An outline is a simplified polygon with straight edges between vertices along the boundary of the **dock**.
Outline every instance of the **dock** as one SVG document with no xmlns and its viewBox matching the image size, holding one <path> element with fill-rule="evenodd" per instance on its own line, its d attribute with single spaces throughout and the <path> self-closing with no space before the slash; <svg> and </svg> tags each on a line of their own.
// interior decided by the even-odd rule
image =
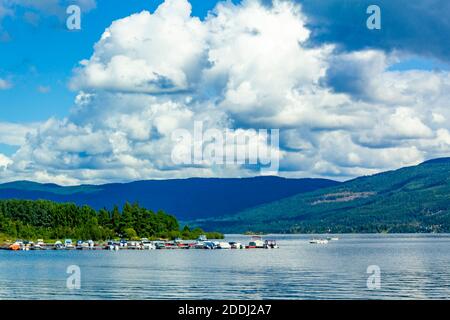
<svg viewBox="0 0 450 320">
<path fill-rule="evenodd" d="M 37 242 L 18 240 L 13 243 L 5 243 L 0 245 L 0 250 L 21 251 L 34 251 L 57 250 L 82 250 L 86 251 L 107 250 L 113 251 L 130 250 L 221 250 L 228 249 L 232 250 L 249 249 L 274 249 L 279 247 L 274 240 L 267 240 L 263 241 L 259 236 L 256 240 L 254 236 L 247 246 L 237 242 L 231 242 L 215 240 L 207 240 L 204 236 L 196 240 L 186 240 L 176 239 L 172 241 L 164 240 L 157 240 L 153 241 L 143 238 L 139 241 L 115 240 L 96 242 L 91 240 L 85 241 L 78 240 L 74 245 L 70 239 L 66 239 L 65 242 L 57 241 L 53 244 L 45 243 L 41 240 Z"/>
</svg>

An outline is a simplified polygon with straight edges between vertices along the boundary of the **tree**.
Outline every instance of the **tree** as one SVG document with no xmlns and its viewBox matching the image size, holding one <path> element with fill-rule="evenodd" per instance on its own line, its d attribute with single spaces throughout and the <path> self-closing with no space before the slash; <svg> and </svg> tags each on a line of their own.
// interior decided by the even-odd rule
<svg viewBox="0 0 450 320">
<path fill-rule="evenodd" d="M 134 239 L 138 238 L 138 236 L 136 232 L 133 228 L 126 228 L 124 231 L 123 236 L 128 239 Z"/>
<path fill-rule="evenodd" d="M 121 216 L 119 210 L 117 206 L 114 206 L 111 216 L 112 216 L 111 221 L 113 229 L 115 232 L 119 232 L 120 225 L 121 221 Z"/>
<path fill-rule="evenodd" d="M 140 237 L 155 238 L 165 237 L 173 238 L 182 236 L 187 239 L 197 237 L 198 230 L 191 231 L 186 225 L 181 233 L 179 229 L 179 223 L 175 217 L 167 214 L 160 210 L 156 214 L 151 211 L 141 207 L 136 203 L 132 205 L 126 202 L 121 213 L 116 205 L 111 212 L 105 209 L 97 211 L 88 206 L 78 206 L 72 203 L 57 203 L 45 200 L 32 201 L 28 200 L 0 200 L 0 233 L 12 238 L 35 239 L 39 238 L 50 239 L 73 238 L 83 240 L 103 240 L 117 236 L 131 239 Z"/>
<path fill-rule="evenodd" d="M 99 213 L 99 217 L 98 221 L 100 225 L 104 227 L 110 228 L 112 227 L 111 218 L 109 213 L 106 209 L 102 208 L 104 209 L 100 209 Z"/>
</svg>

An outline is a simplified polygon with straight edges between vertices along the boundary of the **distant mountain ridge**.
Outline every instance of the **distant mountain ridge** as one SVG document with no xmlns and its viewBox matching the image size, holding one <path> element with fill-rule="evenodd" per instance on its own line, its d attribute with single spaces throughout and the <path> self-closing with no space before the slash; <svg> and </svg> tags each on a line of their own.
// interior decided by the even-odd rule
<svg viewBox="0 0 450 320">
<path fill-rule="evenodd" d="M 418 165 L 358 178 L 343 183 L 322 179 L 288 179 L 277 177 L 262 177 L 229 179 L 211 178 L 200 178 L 139 181 L 121 184 L 117 183 L 101 185 L 84 185 L 69 187 L 25 181 L 0 184 L 0 199 L 45 199 L 61 202 L 73 202 L 79 205 L 86 204 L 98 209 L 104 207 L 108 208 L 126 201 L 137 202 L 142 206 L 155 210 L 161 209 L 174 215 L 193 226 L 199 226 L 205 229 L 226 232 L 279 232 L 283 233 L 298 232 L 304 233 L 315 232 L 450 232 L 450 158 L 441 158 L 426 161 Z"/>
<path fill-rule="evenodd" d="M 154 210 L 161 209 L 183 220 L 220 216 L 239 212 L 245 209 L 269 202 L 274 201 L 300 193 L 312 191 L 322 188 L 338 185 L 339 182 L 323 179 L 288 179 L 277 177 L 254 177 L 252 178 L 200 178 L 161 180 L 149 180 L 126 183 L 116 183 L 100 185 L 61 186 L 54 184 L 43 184 L 27 181 L 19 181 L 0 184 L 0 199 L 27 199 L 31 200 L 44 199 L 60 202 L 73 202 L 79 205 L 89 205 L 97 209 L 105 207 L 110 209 L 116 204 L 122 204 L 126 201 L 137 202 L 142 206 Z"/>
<path fill-rule="evenodd" d="M 427 161 L 419 165 L 354 179 L 335 186 L 301 194 L 251 208 L 235 214 L 222 217 L 194 221 L 193 224 L 206 228 L 215 228 L 223 232 L 243 232 L 247 231 L 292 233 L 364 232 L 450 232 L 450 158 L 441 158 Z"/>
</svg>

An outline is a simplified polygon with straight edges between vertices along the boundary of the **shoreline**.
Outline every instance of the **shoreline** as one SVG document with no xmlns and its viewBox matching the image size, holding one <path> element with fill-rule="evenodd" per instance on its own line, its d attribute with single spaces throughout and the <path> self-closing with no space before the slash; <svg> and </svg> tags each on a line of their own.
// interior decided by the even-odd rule
<svg viewBox="0 0 450 320">
<path fill-rule="evenodd" d="M 261 236 L 252 236 L 247 246 L 240 242 L 211 239 L 209 240 L 203 235 L 195 240 L 184 240 L 178 238 L 174 240 L 157 240 L 151 241 L 146 238 L 142 238 L 139 240 L 129 240 L 123 239 L 119 240 L 99 241 L 95 242 L 91 240 L 79 240 L 75 243 L 70 239 L 65 239 L 64 242 L 58 240 L 53 243 L 47 243 L 40 239 L 35 242 L 27 240 L 17 240 L 13 243 L 8 241 L 0 245 L 0 250 L 21 251 L 25 251 L 34 250 L 38 251 L 45 250 L 112 250 L 116 251 L 123 250 L 133 250 L 180 249 L 248 249 L 274 249 L 278 248 L 276 240 L 270 239 L 263 240 Z"/>
</svg>

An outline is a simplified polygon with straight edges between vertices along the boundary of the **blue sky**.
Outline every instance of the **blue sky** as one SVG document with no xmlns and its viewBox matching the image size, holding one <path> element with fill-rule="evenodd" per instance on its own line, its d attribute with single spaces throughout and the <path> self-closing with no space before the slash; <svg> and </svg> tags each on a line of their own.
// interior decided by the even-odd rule
<svg viewBox="0 0 450 320">
<path fill-rule="evenodd" d="M 107 0 L 109 1 L 98 1 L 97 8 L 87 13 L 82 15 L 82 31 L 70 32 L 63 27 L 64 23 L 53 17 L 48 17 L 37 26 L 24 22 L 20 17 L 28 10 L 19 7 L 14 17 L 3 20 L 3 29 L 10 33 L 11 40 L 0 43 L 0 70 L 3 76 L 9 77 L 14 85 L 11 90 L 0 92 L 0 117 L 1 121 L 25 122 L 42 121 L 53 116 L 64 117 L 72 106 L 76 93 L 69 90 L 67 84 L 73 69 L 80 60 L 87 58 L 92 54 L 92 47 L 107 27 L 115 20 L 143 10 L 153 11 L 162 1 L 135 1 Z M 214 6 L 213 1 L 198 1 L 192 1 L 195 15 L 204 16 L 210 8 Z M 43 93 L 39 91 L 40 86 L 49 88 L 49 92 Z"/>
<path fill-rule="evenodd" d="M 127 1 L 115 0 L 102 0 L 97 2 L 97 8 L 84 14 L 82 18 L 82 31 L 69 32 L 64 26 L 65 22 L 55 17 L 44 17 L 37 27 L 21 19 L 28 9 L 19 6 L 14 17 L 3 19 L 3 30 L 7 30 L 12 39 L 0 43 L 0 71 L 3 77 L 10 78 L 14 88 L 7 91 L 0 91 L 0 117 L 1 121 L 25 122 L 43 121 L 53 116 L 60 117 L 66 116 L 73 104 L 76 93 L 68 89 L 67 83 L 72 74 L 72 69 L 77 65 L 79 61 L 90 57 L 94 43 L 98 40 L 103 32 L 113 21 L 144 10 L 154 11 L 162 1 L 131 0 Z M 217 1 L 191 0 L 193 10 L 192 14 L 203 18 L 214 6 Z M 43 90 L 49 92 L 40 92 L 39 88 L 47 88 Z"/>
<path fill-rule="evenodd" d="M 65 7 L 73 1 L 58 1 L 44 0 L 49 6 L 37 7 L 27 4 L 27 0 L 8 1 L 0 0 L 0 79 L 4 84 L 4 88 L 0 87 L 0 123 L 28 126 L 38 126 L 52 118 L 60 120 L 69 116 L 76 107 L 75 100 L 82 90 L 106 96 L 100 103 L 107 103 L 106 93 L 111 89 L 85 86 L 71 90 L 68 83 L 76 77 L 74 70 L 81 60 L 90 58 L 95 51 L 94 45 L 113 21 L 147 10 L 153 13 L 164 1 L 123 0 L 77 0 L 83 3 L 94 3 L 96 7 L 90 7 L 82 13 L 82 31 L 68 31 L 65 27 Z M 434 74 L 446 75 L 449 69 L 449 28 L 445 12 L 450 13 L 450 7 L 446 1 L 432 1 L 433 7 L 427 6 L 427 1 L 412 2 L 406 1 L 378 1 L 382 9 L 383 28 L 377 33 L 363 28 L 367 16 L 364 11 L 370 1 L 322 1 L 300 0 L 304 25 L 311 33 L 306 43 L 306 47 L 334 46 L 334 57 L 329 60 L 343 64 L 352 61 L 352 67 L 361 79 L 374 71 L 365 69 L 358 63 L 366 58 L 358 54 L 364 51 L 375 50 L 384 56 L 370 55 L 374 65 L 386 59 L 387 66 L 375 72 L 385 72 L 385 76 L 393 76 L 395 72 L 406 75 L 413 70 Z M 360 88 L 360 81 L 356 88 L 362 92 L 350 92 L 341 84 L 333 84 L 322 79 L 321 83 L 327 83 L 336 94 L 353 95 L 356 104 L 365 99 L 372 102 L 377 99 L 368 96 L 368 88 Z M 193 15 L 203 20 L 208 12 L 216 6 L 217 0 L 190 0 Z M 379 141 L 361 142 L 362 132 L 357 137 L 352 136 L 352 141 L 358 140 L 361 146 L 368 147 L 396 144 L 398 140 L 376 136 Z M 248 113 L 234 114 L 231 107 L 227 114 L 232 122 L 252 129 L 252 122 L 245 117 L 253 117 Z M 0 142 L 0 154 L 12 158 L 21 145 Z M 321 175 L 315 171 L 303 170 L 301 166 L 292 166 L 287 160 L 286 172 L 296 172 L 300 175 Z M 353 172 L 373 172 L 384 168 L 378 164 L 361 164 L 361 169 Z M 345 173 L 346 169 L 327 170 L 322 175 L 349 177 L 355 173 Z M 341 69 L 337 70 L 333 82 L 348 81 L 348 75 L 343 75 Z M 424 158 L 445 154 L 445 151 L 433 152 L 428 150 L 421 153 Z M 262 10 L 272 10 L 272 1 L 263 1 Z M 276 121 L 267 123 L 293 129 L 292 125 L 280 124 Z M 340 168 L 342 160 L 337 160 L 329 166 Z M 308 128 L 305 136 L 310 136 L 318 128 Z M 442 127 L 427 125 L 436 134 Z M 395 106 L 401 108 L 409 99 L 405 98 Z M 411 147 L 412 138 L 408 136 L 403 142 Z M 299 131 L 304 130 L 300 122 L 293 126 Z M 239 1 L 234 1 L 236 10 L 240 10 Z M 442 115 L 436 110 L 435 117 L 440 119 Z M 327 74 L 335 74 L 331 67 Z M 159 30 L 148 30 L 149 34 Z M 342 168 L 352 166 L 345 163 Z M 411 163 L 418 157 L 412 157 Z"/>
</svg>

